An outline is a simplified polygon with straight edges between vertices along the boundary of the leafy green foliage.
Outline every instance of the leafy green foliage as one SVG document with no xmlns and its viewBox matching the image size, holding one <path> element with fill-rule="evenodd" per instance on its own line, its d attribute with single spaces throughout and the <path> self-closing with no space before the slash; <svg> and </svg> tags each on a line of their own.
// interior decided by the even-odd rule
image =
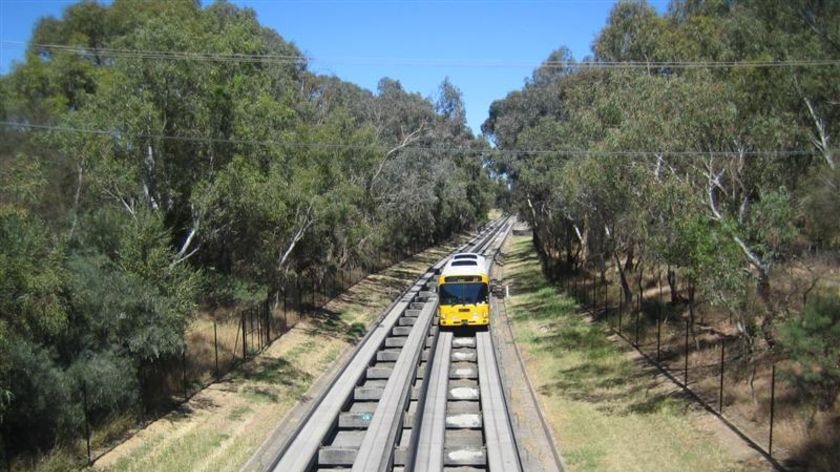
<svg viewBox="0 0 840 472">
<path fill-rule="evenodd" d="M 804 223 L 804 231 L 810 239 L 825 247 L 837 249 L 840 245 L 840 218 L 826 217 L 826 215 L 832 215 L 840 206 L 840 169 L 829 171 L 820 169 L 814 171 L 814 175 L 809 176 L 803 188 L 802 206 L 800 215 Z"/>
<path fill-rule="evenodd" d="M 145 385 L 148 372 L 158 373 L 177 362 L 185 346 L 184 336 L 198 306 L 276 300 L 286 287 L 305 280 L 307 287 L 351 266 L 370 266 L 380 252 L 403 254 L 484 221 L 494 189 L 479 151 L 489 147 L 467 129 L 460 89 L 445 78 L 435 98 L 407 92 L 397 80 L 384 78 L 375 92 L 308 71 L 305 58 L 294 45 L 259 24 L 253 11 L 220 0 L 205 8 L 193 0 L 158 1 L 119 0 L 107 5 L 86 1 L 68 6 L 60 18 L 44 18 L 36 25 L 26 59 L 0 80 L 0 115 L 4 120 L 59 127 L 50 133 L 15 127 L 0 130 L 4 146 L 0 151 L 0 410 L 4 431 L 15 436 L 14 452 L 40 450 L 74 441 L 82 422 L 82 386 L 87 393 L 87 414 L 94 424 L 137 406 L 142 396 L 161 385 Z M 245 56 L 257 55 L 290 58 L 282 61 L 213 60 L 206 55 Z"/>
<path fill-rule="evenodd" d="M 115 412 L 129 410 L 137 404 L 138 390 L 136 370 L 132 362 L 127 358 L 108 351 L 97 353 L 91 353 L 81 356 L 68 370 L 68 375 L 72 377 L 83 392 L 82 405 L 86 410 L 87 418 L 95 424 L 99 423 Z"/>
<path fill-rule="evenodd" d="M 800 387 L 800 392 L 812 400 L 821 409 L 829 409 L 834 405 L 840 392 L 840 298 L 834 293 L 818 293 L 811 297 L 802 313 L 784 324 L 780 331 L 780 342 L 792 360 L 796 363 L 796 367 L 790 374 Z"/>
<path fill-rule="evenodd" d="M 9 367 L 3 372 L 6 386 L 12 395 L 10 404 L 4 416 L 4 424 L 7 430 L 17 433 L 5 439 L 20 447 L 35 445 L 50 446 L 63 437 L 71 436 L 80 431 L 84 418 L 79 402 L 75 401 L 76 386 L 71 376 L 54 361 L 54 355 L 48 350 L 25 341 L 18 341 L 4 346 L 4 358 L 8 360 Z"/>
<path fill-rule="evenodd" d="M 837 95 L 836 67 L 778 68 L 740 67 L 681 67 L 662 64 L 672 62 L 797 60 L 836 57 L 838 8 L 825 2 L 675 1 L 662 16 L 646 1 L 618 1 L 593 46 L 594 62 L 634 61 L 634 68 L 564 67 L 544 63 L 523 88 L 492 104 L 482 130 L 501 151 L 492 155 L 493 170 L 510 180 L 512 206 L 531 224 L 540 254 L 557 270 L 602 270 L 610 259 L 618 266 L 625 296 L 631 297 L 630 279 L 640 280 L 643 267 L 667 266 L 674 303 L 681 301 L 676 277 L 687 283 L 689 303 L 697 297 L 736 310 L 751 297 L 747 288 L 752 285 L 760 303 L 737 326 L 752 346 L 763 335 L 766 347 L 772 346 L 785 297 L 773 289 L 774 266 L 805 246 L 834 249 L 838 235 L 836 165 L 831 137 L 840 132 L 840 119 L 831 97 Z M 566 49 L 552 51 L 547 60 L 574 63 Z"/>
<path fill-rule="evenodd" d="M 19 210 L 0 207 L 0 325 L 5 331 L 43 342 L 59 334 L 67 325 L 67 305 L 62 293 L 64 273 L 62 264 L 63 252 L 60 242 L 51 237 L 46 227 L 37 219 Z"/>
<path fill-rule="evenodd" d="M 794 224 L 794 216 L 789 194 L 783 188 L 779 190 L 771 190 L 763 193 L 760 200 L 754 204 L 749 225 L 751 239 L 758 242 L 755 246 L 757 250 L 770 257 L 778 257 L 784 249 L 794 238 L 797 234 L 797 229 Z"/>
</svg>

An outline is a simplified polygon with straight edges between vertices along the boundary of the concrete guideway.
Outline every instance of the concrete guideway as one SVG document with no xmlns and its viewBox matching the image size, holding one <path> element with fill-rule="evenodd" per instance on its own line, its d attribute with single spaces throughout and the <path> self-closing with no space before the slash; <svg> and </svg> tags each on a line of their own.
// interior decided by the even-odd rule
<svg viewBox="0 0 840 472">
<path fill-rule="evenodd" d="M 491 471 L 522 471 L 518 451 L 510 424 L 510 420 L 491 338 L 488 332 L 480 332 L 476 336 L 479 372 L 482 403 L 482 408 L 488 464 Z"/>
<path fill-rule="evenodd" d="M 490 471 L 518 472 L 522 470 L 505 398 L 492 340 L 489 333 L 470 331 L 467 336 L 444 332 L 440 333 L 423 413 L 416 456 L 411 470 L 418 472 L 436 472 L 454 470 L 461 472 Z M 507 235 L 509 224 L 487 242 L 480 250 L 489 256 L 495 255 Z M 493 264 L 490 256 L 488 265 Z"/>
<path fill-rule="evenodd" d="M 448 377 L 443 374 L 448 371 L 451 352 L 452 332 L 440 332 L 435 353 L 435 361 L 431 371 L 430 378 L 422 420 L 416 458 L 414 468 L 414 472 L 430 472 L 443 470 L 443 448 L 435 446 L 443 444 L 446 424 L 446 409 Z"/>
<path fill-rule="evenodd" d="M 284 454 L 272 470 L 279 472 L 305 471 L 309 468 L 313 458 L 317 453 L 323 439 L 332 428 L 346 400 L 353 392 L 357 384 L 365 373 L 368 364 L 359 360 L 372 358 L 385 340 L 390 330 L 408 307 L 415 295 L 428 279 L 428 274 L 418 281 L 377 327 L 373 334 L 358 352 L 348 367 L 337 380 L 319 407 L 308 420 L 293 442 L 287 448 L 295 454 Z"/>
<path fill-rule="evenodd" d="M 433 291 L 436 286 L 435 274 L 447 260 L 443 259 L 425 274 L 385 313 L 376 327 L 368 333 L 341 371 L 296 426 L 279 448 L 268 440 L 244 469 L 249 470 L 301 471 L 330 470 L 334 467 L 379 471 L 403 468 L 406 462 L 413 459 L 417 439 L 412 433 L 412 426 L 418 421 L 429 376 L 428 372 L 437 336 L 436 320 L 437 296 Z M 493 242 L 500 229 L 508 230 L 509 226 L 497 221 L 487 227 L 469 244 L 455 250 L 484 251 Z M 270 466 L 261 465 L 271 454 L 266 447 L 276 450 Z"/>
<path fill-rule="evenodd" d="M 352 472 L 381 472 L 387 470 L 392 464 L 393 459 L 391 456 L 399 428 L 403 422 L 401 415 L 404 411 L 411 386 L 411 378 L 420 360 L 421 351 L 437 307 L 437 296 L 425 303 L 412 332 L 408 337 L 377 406 L 372 419 L 353 463 Z"/>
</svg>

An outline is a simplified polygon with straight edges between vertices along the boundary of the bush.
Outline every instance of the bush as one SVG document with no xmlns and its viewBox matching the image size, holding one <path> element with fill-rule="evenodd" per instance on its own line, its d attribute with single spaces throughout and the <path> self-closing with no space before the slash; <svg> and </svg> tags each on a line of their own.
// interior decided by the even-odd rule
<svg viewBox="0 0 840 472">
<path fill-rule="evenodd" d="M 818 293 L 811 297 L 801 315 L 786 322 L 780 330 L 780 342 L 797 366 L 790 374 L 804 396 L 812 401 L 821 411 L 833 407 L 840 389 L 840 298 L 836 294 Z"/>
<path fill-rule="evenodd" d="M 137 403 L 139 389 L 136 369 L 130 360 L 110 352 L 86 354 L 75 362 L 68 372 L 80 390 L 84 386 L 87 398 L 86 405 L 88 417 L 92 423 L 97 424 L 102 422 L 110 416 L 130 408 Z"/>
<path fill-rule="evenodd" d="M 5 383 L 11 394 L 11 401 L 5 419 L 5 427 L 10 434 L 8 440 L 20 449 L 46 449 L 66 439 L 74 437 L 82 428 L 84 417 L 77 395 L 76 383 L 56 364 L 48 351 L 41 347 L 24 341 L 9 343 L 7 351 L 10 366 Z"/>
</svg>

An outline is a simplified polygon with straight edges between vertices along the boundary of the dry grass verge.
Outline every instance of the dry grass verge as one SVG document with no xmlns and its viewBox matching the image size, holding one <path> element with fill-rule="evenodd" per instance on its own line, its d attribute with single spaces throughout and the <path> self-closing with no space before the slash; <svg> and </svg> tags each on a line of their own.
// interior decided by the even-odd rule
<svg viewBox="0 0 840 472">
<path fill-rule="evenodd" d="M 638 280 L 639 272 L 630 275 L 634 295 L 632 306 L 620 302 L 619 277 L 614 267 L 606 271 L 607 287 L 603 286 L 600 275 L 582 271 L 574 276 L 559 274 L 557 284 L 591 311 L 594 293 L 596 316 L 617 331 L 622 332 L 625 338 L 683 382 L 687 375 L 689 389 L 716 411 L 722 411 L 724 416 L 765 451 L 770 451 L 771 409 L 773 414 L 772 458 L 789 470 L 836 471 L 840 466 L 840 401 L 836 401 L 833 407 L 823 411 L 818 411 L 805 386 L 797 386 L 793 374 L 802 368 L 785 358 L 783 345 L 770 350 L 759 332 L 751 338 L 740 335 L 736 327 L 737 315 L 698 297 L 693 324 L 690 315 L 684 281 L 679 280 L 678 292 L 672 297 L 665 275 L 665 267 L 646 267 Z M 835 260 L 817 256 L 785 262 L 775 269 L 770 299 L 779 311 L 777 327 L 786 316 L 793 317 L 802 309 L 805 295 L 818 289 L 840 292 L 840 273 Z M 758 301 L 746 305 L 743 316 L 748 325 L 757 319 L 756 313 L 763 309 Z M 723 393 L 721 397 L 721 374 L 723 370 Z M 644 295 L 639 306 L 639 291 Z M 772 374 L 775 365 L 775 383 Z"/>
<path fill-rule="evenodd" d="M 683 471 L 688 470 L 709 471 L 764 470 L 768 467 L 755 453 L 741 444 L 711 416 L 683 396 L 682 392 L 661 376 L 625 345 L 608 339 L 606 322 L 587 319 L 573 300 L 561 293 L 545 280 L 530 237 L 511 237 L 506 244 L 505 282 L 511 285 L 511 297 L 506 301 L 516 340 L 522 350 L 525 362 L 539 395 L 543 410 L 559 442 L 559 448 L 571 471 Z"/>
</svg>

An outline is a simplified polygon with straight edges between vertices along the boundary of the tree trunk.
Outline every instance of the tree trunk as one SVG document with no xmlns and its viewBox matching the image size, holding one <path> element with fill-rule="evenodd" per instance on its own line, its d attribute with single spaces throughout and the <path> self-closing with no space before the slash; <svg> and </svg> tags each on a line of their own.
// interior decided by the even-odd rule
<svg viewBox="0 0 840 472">
<path fill-rule="evenodd" d="M 616 262 L 616 266 L 619 272 L 620 278 L 621 287 L 623 291 L 625 299 L 627 302 L 628 307 L 629 307 L 633 297 L 632 290 L 627 279 L 626 274 L 626 262 L 624 266 L 621 263 L 619 256 L 615 253 L 613 253 L 614 258 Z M 632 256 L 632 252 L 628 256 L 628 263 Z M 632 261 L 630 264 L 632 265 Z"/>
<path fill-rule="evenodd" d="M 679 300 L 678 293 L 678 287 L 676 274 L 669 265 L 667 268 L 667 280 L 670 290 L 670 294 L 671 304 L 674 305 L 678 304 Z"/>
</svg>

